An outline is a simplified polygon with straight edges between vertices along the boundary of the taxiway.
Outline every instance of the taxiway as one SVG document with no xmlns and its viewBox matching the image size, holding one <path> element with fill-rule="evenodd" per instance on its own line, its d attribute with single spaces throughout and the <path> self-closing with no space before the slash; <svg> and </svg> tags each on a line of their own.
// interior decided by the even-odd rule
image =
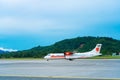
<svg viewBox="0 0 120 80">
<path fill-rule="evenodd" d="M 38 60 L 0 60 L 0 78 L 3 77 L 11 76 L 14 77 L 34 77 L 55 78 L 74 78 L 81 79 L 79 78 L 85 79 L 83 78 L 100 79 L 120 79 L 120 60 L 118 59 L 83 59 L 71 61 L 65 60 L 49 60 L 51 61 L 42 60 L 36 59 Z"/>
</svg>

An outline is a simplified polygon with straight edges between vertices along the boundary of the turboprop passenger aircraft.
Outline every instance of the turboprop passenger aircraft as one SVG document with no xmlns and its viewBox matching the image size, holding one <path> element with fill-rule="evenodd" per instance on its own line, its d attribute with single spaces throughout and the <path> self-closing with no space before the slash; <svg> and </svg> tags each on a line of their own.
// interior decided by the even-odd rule
<svg viewBox="0 0 120 80">
<path fill-rule="evenodd" d="M 92 50 L 88 52 L 80 53 L 64 52 L 66 53 L 51 53 L 44 57 L 46 60 L 47 58 L 47 61 L 51 59 L 65 59 L 70 60 L 82 58 L 92 57 L 102 55 L 100 52 L 102 44 L 97 44 L 95 48 Z"/>
</svg>

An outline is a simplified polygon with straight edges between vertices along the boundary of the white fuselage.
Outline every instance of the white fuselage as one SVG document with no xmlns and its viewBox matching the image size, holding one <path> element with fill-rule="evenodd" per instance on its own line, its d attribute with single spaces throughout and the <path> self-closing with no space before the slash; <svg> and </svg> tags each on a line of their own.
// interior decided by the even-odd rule
<svg viewBox="0 0 120 80">
<path fill-rule="evenodd" d="M 43 58 L 48 59 L 74 59 L 85 58 L 97 56 L 102 54 L 98 53 L 95 53 L 87 52 L 85 53 L 75 53 L 69 56 L 64 56 L 64 53 L 59 53 L 53 54 L 49 54 Z"/>
<path fill-rule="evenodd" d="M 51 53 L 44 57 L 44 58 L 48 60 L 51 59 L 68 59 L 69 60 L 83 58 L 92 57 L 101 55 L 100 51 L 102 44 L 97 44 L 95 48 L 92 50 L 88 52 L 80 53 L 64 52 L 66 53 Z"/>
<path fill-rule="evenodd" d="M 74 54 L 70 56 L 66 56 L 66 58 L 70 59 L 68 58 L 73 59 L 85 58 L 97 56 L 102 54 L 98 53 L 95 53 L 87 52 L 85 53 L 74 53 Z"/>
</svg>

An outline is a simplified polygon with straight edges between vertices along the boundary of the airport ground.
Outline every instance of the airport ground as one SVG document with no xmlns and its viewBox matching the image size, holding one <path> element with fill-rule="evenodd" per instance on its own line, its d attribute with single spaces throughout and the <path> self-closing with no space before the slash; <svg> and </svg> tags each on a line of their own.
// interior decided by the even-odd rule
<svg viewBox="0 0 120 80">
<path fill-rule="evenodd" d="M 16 59 L 1 59 L 0 62 L 0 80 L 40 80 L 38 79 L 43 80 L 116 80 L 120 80 L 120 59 L 81 59 L 72 61 L 64 60 L 52 60 L 48 61 L 39 59 L 22 59 L 24 60 Z"/>
</svg>

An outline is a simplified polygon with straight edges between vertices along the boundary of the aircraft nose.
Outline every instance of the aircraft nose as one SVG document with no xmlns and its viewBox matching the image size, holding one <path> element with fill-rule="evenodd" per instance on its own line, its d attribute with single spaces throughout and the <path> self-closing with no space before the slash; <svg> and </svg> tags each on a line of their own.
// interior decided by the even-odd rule
<svg viewBox="0 0 120 80">
<path fill-rule="evenodd" d="M 48 57 L 46 56 L 43 58 L 46 59 Z"/>
<path fill-rule="evenodd" d="M 50 57 L 46 56 L 45 55 L 44 59 L 48 59 Z"/>
</svg>

